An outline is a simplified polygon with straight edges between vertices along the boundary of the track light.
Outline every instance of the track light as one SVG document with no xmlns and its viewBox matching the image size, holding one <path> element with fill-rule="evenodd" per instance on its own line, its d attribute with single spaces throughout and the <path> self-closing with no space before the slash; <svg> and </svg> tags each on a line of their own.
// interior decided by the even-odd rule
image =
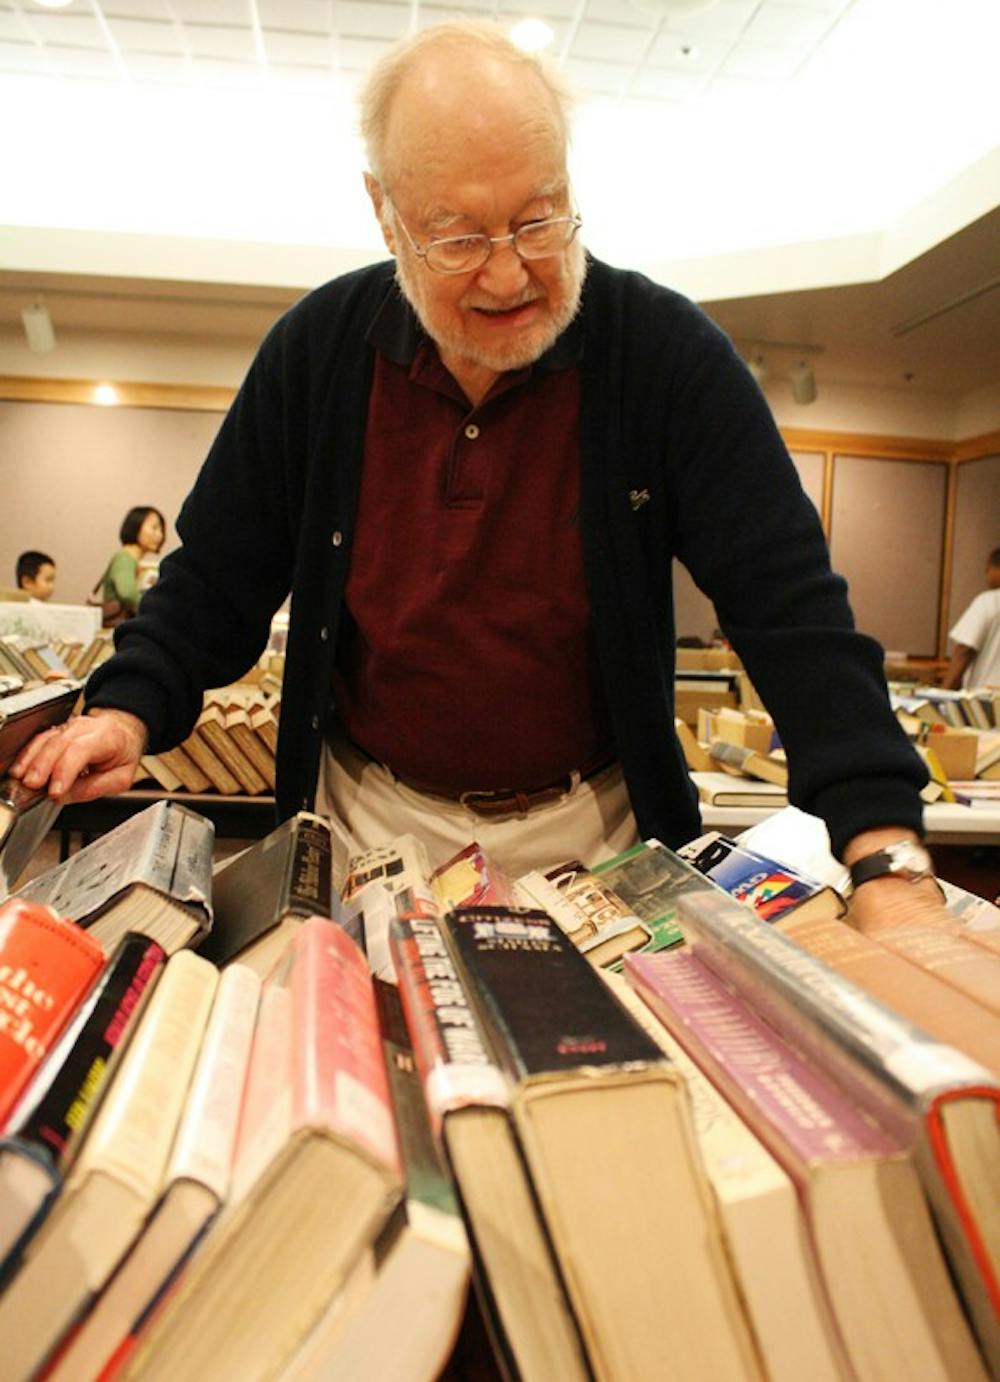
<svg viewBox="0 0 1000 1382">
<path fill-rule="evenodd" d="M 817 386 L 815 376 L 810 363 L 801 360 L 790 372 L 789 379 L 794 400 L 801 405 L 806 405 L 815 401 L 817 396 Z"/>
<path fill-rule="evenodd" d="M 37 299 L 35 303 L 23 309 L 21 316 L 30 351 L 42 353 L 49 352 L 55 348 L 56 340 L 52 321 L 47 308 L 41 300 Z"/>
<path fill-rule="evenodd" d="M 774 355 L 791 356 L 797 361 L 787 374 L 793 398 L 799 405 L 806 405 L 815 401 L 818 395 L 817 379 L 807 357 L 823 353 L 824 347 L 810 343 L 734 337 L 734 341 L 739 347 L 751 374 L 760 386 L 765 379 L 775 378 L 772 368 Z"/>
</svg>

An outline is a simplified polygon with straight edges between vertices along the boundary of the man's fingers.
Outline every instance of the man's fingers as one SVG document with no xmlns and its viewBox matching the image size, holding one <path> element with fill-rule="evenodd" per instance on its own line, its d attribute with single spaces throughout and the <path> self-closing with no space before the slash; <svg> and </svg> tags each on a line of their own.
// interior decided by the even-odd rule
<svg viewBox="0 0 1000 1382">
<path fill-rule="evenodd" d="M 41 732 L 33 737 L 21 750 L 8 770 L 10 774 L 16 778 L 20 778 L 48 752 L 49 757 L 54 758 L 56 751 L 56 741 L 63 726 L 55 726 Z M 41 780 L 46 780 L 47 774 Z"/>
<path fill-rule="evenodd" d="M 118 767 L 107 772 L 86 770 L 75 779 L 61 801 L 62 805 L 87 802 L 103 796 L 112 795 L 128 790 L 133 781 L 133 770 L 129 767 Z"/>
</svg>

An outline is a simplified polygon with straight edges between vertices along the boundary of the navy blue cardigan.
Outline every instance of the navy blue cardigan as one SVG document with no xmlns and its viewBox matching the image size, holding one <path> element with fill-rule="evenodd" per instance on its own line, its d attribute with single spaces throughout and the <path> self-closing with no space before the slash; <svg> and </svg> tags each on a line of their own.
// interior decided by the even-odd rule
<svg viewBox="0 0 1000 1382">
<path fill-rule="evenodd" d="M 889 711 L 879 645 L 854 629 L 844 581 L 831 572 L 825 539 L 764 400 L 725 336 L 691 302 L 643 277 L 590 261 L 582 305 L 581 520 L 589 598 L 619 752 L 641 834 L 676 845 L 699 833 L 697 805 L 673 730 L 674 625 L 670 560 L 677 555 L 715 605 L 719 620 L 775 720 L 790 762 L 790 800 L 827 821 L 835 851 L 862 829 L 891 825 L 921 829 L 920 789 L 926 773 Z M 178 743 L 192 730 L 206 688 L 227 685 L 252 666 L 266 642 L 270 618 L 291 590 L 292 602 L 278 752 L 278 814 L 282 817 L 313 804 L 322 741 L 332 715 L 331 674 L 353 534 L 373 360 L 365 333 L 387 293 L 395 293 L 392 264 L 380 264 L 338 278 L 305 297 L 272 328 L 261 347 L 177 521 L 182 547 L 166 559 L 138 617 L 117 629 L 117 654 L 91 676 L 87 704 L 129 709 L 150 727 L 150 752 Z"/>
</svg>

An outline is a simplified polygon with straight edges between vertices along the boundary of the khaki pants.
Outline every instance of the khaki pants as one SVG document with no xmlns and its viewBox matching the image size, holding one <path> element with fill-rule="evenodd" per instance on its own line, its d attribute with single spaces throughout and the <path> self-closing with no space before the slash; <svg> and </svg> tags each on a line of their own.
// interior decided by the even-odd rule
<svg viewBox="0 0 1000 1382">
<path fill-rule="evenodd" d="M 418 792 L 397 780 L 390 769 L 363 756 L 347 742 L 339 742 L 324 750 L 316 796 L 316 812 L 330 818 L 334 839 L 334 882 L 341 887 L 349 855 L 383 844 L 398 835 L 412 834 L 423 842 L 434 869 L 474 840 L 512 880 L 531 869 L 547 870 L 572 858 L 589 865 L 607 859 L 638 842 L 638 834 L 620 766 L 616 763 L 586 781 L 575 784 L 560 800 L 534 808 L 525 814 L 493 818 L 481 817 L 460 803 Z"/>
</svg>

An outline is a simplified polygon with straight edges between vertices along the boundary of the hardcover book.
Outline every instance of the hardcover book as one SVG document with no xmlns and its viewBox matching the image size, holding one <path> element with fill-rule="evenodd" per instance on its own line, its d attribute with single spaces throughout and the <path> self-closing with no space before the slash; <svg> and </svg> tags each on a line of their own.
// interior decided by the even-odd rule
<svg viewBox="0 0 1000 1382">
<path fill-rule="evenodd" d="M 404 1201 L 376 1241 L 369 1270 L 363 1274 L 363 1288 L 334 1303 L 282 1376 L 282 1382 L 428 1382 L 441 1375 L 461 1326 L 470 1276 L 471 1254 L 455 1190 L 433 1136 L 397 987 L 375 979 L 375 989 L 406 1184 Z M 393 1329 L 384 1327 L 391 1317 Z"/>
<path fill-rule="evenodd" d="M 214 917 L 211 931 L 199 947 L 199 952 L 221 967 L 235 959 L 265 977 L 307 916 L 330 916 L 332 904 L 331 830 L 328 820 L 304 810 L 289 818 L 264 838 L 226 862 L 212 877 L 212 896 Z"/>
<path fill-rule="evenodd" d="M 268 789 L 273 792 L 276 784 L 276 764 L 274 754 L 252 727 L 249 712 L 244 706 L 235 705 L 225 708 L 225 729 L 230 738 L 247 758 L 264 781 Z"/>
<path fill-rule="evenodd" d="M 228 1192 L 237 1129 L 260 992 L 260 977 L 241 965 L 233 965 L 220 977 L 158 1200 L 145 1226 L 90 1310 L 46 1374 L 46 1382 L 82 1382 L 121 1368 L 156 1303 L 221 1207 Z"/>
<path fill-rule="evenodd" d="M 241 784 L 211 746 L 207 738 L 196 728 L 180 747 L 197 768 L 208 780 L 213 789 L 223 795 L 240 795 L 242 791 Z"/>
<path fill-rule="evenodd" d="M 737 779 L 730 774 L 722 771 L 712 772 L 697 772 L 689 774 L 698 791 L 699 797 L 704 804 L 728 807 L 762 807 L 774 809 L 788 805 L 787 789 L 777 783 L 749 778 Z"/>
<path fill-rule="evenodd" d="M 433 899 L 421 907 L 415 897 L 412 911 L 400 910 L 392 923 L 390 946 L 406 1021 L 432 1124 L 441 1141 L 456 1183 L 473 1249 L 475 1286 L 502 1375 L 540 1382 L 559 1377 L 560 1382 L 589 1382 L 591 1376 L 579 1334 L 509 1116 L 510 1087 L 489 1048 L 440 927 Z"/>
<path fill-rule="evenodd" d="M 14 1107 L 45 1057 L 99 975 L 105 963 L 104 949 L 94 938 L 46 906 L 16 898 L 0 904 L 0 1130 L 4 1127 Z"/>
<path fill-rule="evenodd" d="M 654 1377 L 664 1368 L 664 1340 L 669 1339 L 670 1369 L 678 1376 L 744 1379 L 761 1376 L 752 1336 L 743 1315 L 711 1193 L 697 1153 L 686 1087 L 657 1046 L 614 998 L 593 967 L 547 914 L 526 909 L 466 908 L 451 912 L 442 920 L 463 983 L 486 1030 L 496 1057 L 512 1084 L 512 1110 L 521 1146 L 596 1378 Z"/>
<path fill-rule="evenodd" d="M 853 1369 L 858 1378 L 985 1379 L 985 1374 L 950 1280 L 916 1171 L 904 1144 L 858 1110 L 852 1098 L 816 1066 L 806 1061 L 688 950 L 671 954 L 629 957 L 625 966 L 627 979 L 756 1132 L 799 1187 L 821 1273 Z"/>
<path fill-rule="evenodd" d="M 166 958 L 162 948 L 143 937 L 129 935 L 123 939 L 89 994 L 31 1082 L 9 1120 L 5 1134 L 0 1139 L 0 1277 L 10 1273 L 60 1187 L 93 1118 Z"/>
<path fill-rule="evenodd" d="M 194 793 L 203 793 L 212 789 L 212 783 L 182 747 L 178 746 L 173 749 L 161 751 L 156 757 L 163 765 L 181 781 L 185 790 Z"/>
<path fill-rule="evenodd" d="M 79 698 L 81 687 L 78 681 L 66 681 L 25 690 L 0 698 L 0 771 L 5 773 L 20 751 L 37 733 L 64 722 L 71 714 Z"/>
<path fill-rule="evenodd" d="M 627 951 L 648 945 L 652 938 L 652 931 L 606 883 L 578 860 L 571 860 L 546 872 L 532 871 L 517 880 L 517 890 L 526 905 L 543 910 L 558 923 L 574 943 L 595 965 L 609 965 L 619 961 Z"/>
<path fill-rule="evenodd" d="M 825 1291 L 793 1181 L 697 1063 L 631 987 L 622 973 L 603 970 L 602 975 L 618 998 L 683 1075 L 690 1095 L 697 1143 L 719 1209 L 726 1240 L 753 1333 L 771 1382 L 839 1382 L 852 1374 Z"/>
<path fill-rule="evenodd" d="M 990 1368 L 1000 1373 L 1000 1081 L 982 1065 L 923 1030 L 721 892 L 708 888 L 682 895 L 678 904 L 686 935 L 702 961 L 734 987 L 771 1025 L 831 1074 L 865 1111 L 911 1148 L 955 1276 Z"/>
<path fill-rule="evenodd" d="M 75 921 L 110 950 L 128 930 L 140 932 L 159 942 L 169 954 L 196 941 L 211 927 L 211 868 L 215 829 L 208 819 L 172 802 L 161 801 L 140 812 L 69 857 L 65 862 L 34 878 L 18 892 L 18 897 L 43 903 Z"/>
<path fill-rule="evenodd" d="M 238 744 L 235 738 L 228 733 L 225 714 L 220 706 L 207 703 L 196 724 L 196 734 L 200 735 L 239 783 L 240 790 L 249 795 L 260 795 L 268 790 L 268 783 Z"/>
<path fill-rule="evenodd" d="M 0 1336 L 4 1341 L 4 1382 L 29 1382 L 52 1355 L 66 1333 L 92 1303 L 139 1232 L 156 1199 L 217 982 L 215 968 L 187 951 L 171 958 L 155 990 L 59 1198 L 29 1246 L 25 1260 L 0 1299 Z"/>
<path fill-rule="evenodd" d="M 371 981 L 363 955 L 342 929 L 323 917 L 305 920 L 263 986 L 239 1128 L 229 1201 L 150 1323 L 125 1367 L 125 1375 L 149 1382 L 202 1382 L 206 1378 L 229 1376 L 248 1382 L 275 1376 L 291 1360 L 378 1237 L 401 1198 L 401 1171 Z"/>
</svg>

